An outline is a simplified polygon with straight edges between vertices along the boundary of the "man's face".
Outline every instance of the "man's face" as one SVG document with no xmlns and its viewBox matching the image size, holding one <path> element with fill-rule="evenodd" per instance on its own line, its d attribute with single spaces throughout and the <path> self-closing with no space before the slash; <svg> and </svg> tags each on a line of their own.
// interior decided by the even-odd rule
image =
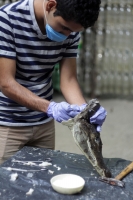
<svg viewBox="0 0 133 200">
<path fill-rule="evenodd" d="M 45 13 L 46 13 L 47 22 L 54 30 L 67 36 L 69 36 L 71 32 L 79 32 L 84 30 L 84 29 L 80 24 L 76 23 L 73 21 L 69 21 L 69 22 L 64 20 L 62 17 L 58 16 L 55 16 L 54 18 L 54 13 L 56 10 L 56 4 L 57 4 L 55 0 L 48 0 L 50 1 L 46 1 Z M 46 18 L 45 21 L 46 23 Z"/>
</svg>

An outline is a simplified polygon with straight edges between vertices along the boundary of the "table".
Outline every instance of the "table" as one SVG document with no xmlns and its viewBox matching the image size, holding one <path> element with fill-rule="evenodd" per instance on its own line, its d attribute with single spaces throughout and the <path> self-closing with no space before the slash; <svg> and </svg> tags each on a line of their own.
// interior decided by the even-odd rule
<svg viewBox="0 0 133 200">
<path fill-rule="evenodd" d="M 56 151 L 40 148 L 29 147 L 25 146 L 12 157 L 0 166 L 0 200 L 117 200 L 133 200 L 133 172 L 126 176 L 123 181 L 125 182 L 125 188 L 121 188 L 116 186 L 112 186 L 102 182 L 98 180 L 99 175 L 94 169 L 84 155 L 80 155 L 66 152 Z M 65 195 L 55 192 L 52 188 L 50 183 L 50 179 L 54 176 L 63 173 L 70 173 L 82 176 L 85 181 L 85 185 L 83 189 L 80 193 L 73 195 Z M 123 169 L 131 162 L 123 159 L 117 158 L 110 158 L 112 159 L 105 158 L 104 160 L 106 164 L 111 171 L 114 176 L 118 174 Z M 19 162 L 14 161 L 44 161 L 46 160 L 50 161 L 52 165 L 49 165 L 46 170 L 36 171 L 9 171 L 3 167 L 17 168 L 24 170 L 39 170 L 42 168 L 37 166 L 31 166 L 23 165 Z M 18 176 L 14 182 L 10 180 L 12 174 L 17 172 Z M 35 189 L 31 195 L 26 195 L 30 188 Z"/>
</svg>

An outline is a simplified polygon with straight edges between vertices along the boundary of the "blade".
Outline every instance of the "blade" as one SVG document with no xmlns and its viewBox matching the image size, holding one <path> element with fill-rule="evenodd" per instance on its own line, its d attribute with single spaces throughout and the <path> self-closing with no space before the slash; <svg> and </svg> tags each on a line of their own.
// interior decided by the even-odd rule
<svg viewBox="0 0 133 200">
<path fill-rule="evenodd" d="M 108 184 L 115 186 L 124 187 L 125 183 L 122 181 L 112 178 L 103 177 L 99 177 L 99 180 Z"/>
</svg>

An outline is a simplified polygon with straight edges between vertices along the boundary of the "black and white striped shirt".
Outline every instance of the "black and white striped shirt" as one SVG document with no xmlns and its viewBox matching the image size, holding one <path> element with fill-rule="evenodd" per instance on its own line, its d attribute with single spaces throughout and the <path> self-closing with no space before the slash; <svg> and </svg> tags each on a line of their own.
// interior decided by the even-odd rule
<svg viewBox="0 0 133 200">
<path fill-rule="evenodd" d="M 16 81 L 40 97 L 44 99 L 51 100 L 53 95 L 52 80 L 52 72 L 56 63 L 60 62 L 64 58 L 77 57 L 77 50 L 79 38 L 79 33 L 74 32 L 70 34 L 66 40 L 62 42 L 54 42 L 47 38 L 47 36 L 42 34 L 37 23 L 35 16 L 33 4 L 33 0 L 22 0 L 11 4 L 5 5 L 0 8 L 0 57 L 4 57 L 16 60 Z M 13 126 L 28 126 L 40 124 L 45 123 L 52 119 L 48 118 L 46 113 L 31 110 L 25 107 L 18 104 L 7 97 L 0 91 L 0 125 Z"/>
</svg>

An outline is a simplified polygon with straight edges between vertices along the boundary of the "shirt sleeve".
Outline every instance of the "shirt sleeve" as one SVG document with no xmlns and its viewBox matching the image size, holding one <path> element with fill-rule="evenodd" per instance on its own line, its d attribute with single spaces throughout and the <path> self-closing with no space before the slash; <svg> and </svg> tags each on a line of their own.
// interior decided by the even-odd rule
<svg viewBox="0 0 133 200">
<path fill-rule="evenodd" d="M 13 30 L 12 25 L 6 12 L 2 11 L 0 11 L 0 57 L 4 57 L 14 59 L 16 59 L 16 55 L 15 46 Z"/>
<path fill-rule="evenodd" d="M 63 55 L 63 58 L 73 58 L 77 57 L 78 50 L 78 46 L 80 38 L 80 34 L 78 33 L 74 33 L 72 34 L 68 37 L 68 41 L 69 40 L 66 50 Z"/>
</svg>

